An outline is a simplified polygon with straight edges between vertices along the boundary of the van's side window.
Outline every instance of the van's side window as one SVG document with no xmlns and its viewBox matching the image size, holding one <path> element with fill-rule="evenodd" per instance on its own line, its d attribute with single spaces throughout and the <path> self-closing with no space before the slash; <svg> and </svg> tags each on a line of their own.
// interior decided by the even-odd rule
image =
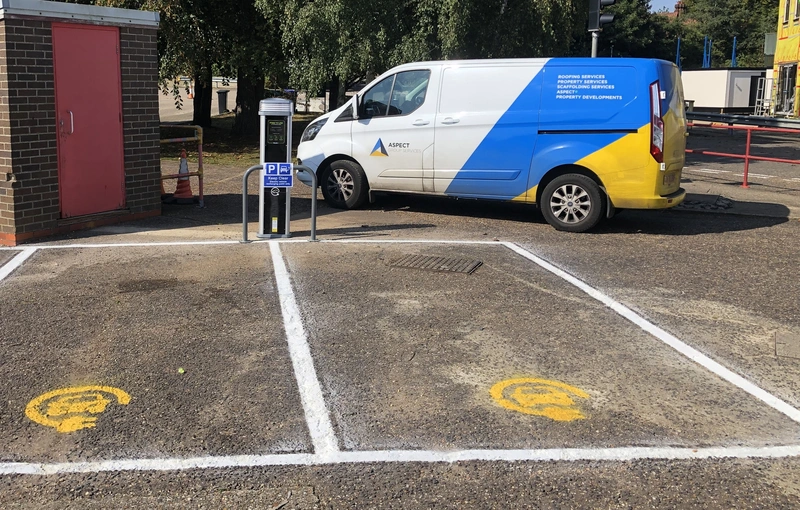
<svg viewBox="0 0 800 510">
<path fill-rule="evenodd" d="M 430 75 L 430 71 L 409 71 L 398 73 L 394 86 L 389 111 L 389 115 L 406 115 L 411 113 L 419 108 L 424 103 Z"/>
<path fill-rule="evenodd" d="M 372 88 L 364 95 L 363 104 L 364 112 L 363 117 L 373 117 L 386 116 L 389 101 L 396 74 L 384 79 Z"/>
<path fill-rule="evenodd" d="M 430 71 L 406 71 L 387 77 L 373 87 L 363 97 L 363 117 L 368 118 L 386 116 L 406 115 L 416 110 L 424 103 L 430 75 Z"/>
</svg>

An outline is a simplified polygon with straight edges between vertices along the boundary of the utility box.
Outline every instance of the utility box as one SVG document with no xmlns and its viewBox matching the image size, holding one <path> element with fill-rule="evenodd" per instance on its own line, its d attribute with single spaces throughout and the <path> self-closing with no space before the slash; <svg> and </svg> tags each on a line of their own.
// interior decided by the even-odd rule
<svg viewBox="0 0 800 510">
<path fill-rule="evenodd" d="M 227 99 L 229 90 L 225 89 L 217 90 L 218 100 L 218 109 L 220 116 L 228 111 L 227 104 Z"/>
<path fill-rule="evenodd" d="M 37 0 L 0 0 L 0 131 L 0 245 L 14 245 L 34 238 L 160 214 L 160 146 L 159 137 L 157 28 L 159 13 Z"/>
<path fill-rule="evenodd" d="M 721 113 L 753 113 L 757 101 L 758 79 L 766 76 L 766 69 L 734 68 L 728 69 L 714 69 L 684 70 L 681 74 L 684 92 L 684 98 L 688 101 L 693 101 L 694 111 Z"/>
</svg>

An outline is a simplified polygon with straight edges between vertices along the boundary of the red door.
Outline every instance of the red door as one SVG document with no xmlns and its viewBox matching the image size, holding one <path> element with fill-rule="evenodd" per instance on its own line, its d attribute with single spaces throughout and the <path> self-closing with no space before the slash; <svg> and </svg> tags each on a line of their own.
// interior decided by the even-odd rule
<svg viewBox="0 0 800 510">
<path fill-rule="evenodd" d="M 61 214 L 64 218 L 121 209 L 125 204 L 125 186 L 121 96 L 120 65 L 118 50 L 119 42 L 118 28 L 71 24 L 52 23 L 52 29 L 58 137 L 59 179 Z"/>
</svg>

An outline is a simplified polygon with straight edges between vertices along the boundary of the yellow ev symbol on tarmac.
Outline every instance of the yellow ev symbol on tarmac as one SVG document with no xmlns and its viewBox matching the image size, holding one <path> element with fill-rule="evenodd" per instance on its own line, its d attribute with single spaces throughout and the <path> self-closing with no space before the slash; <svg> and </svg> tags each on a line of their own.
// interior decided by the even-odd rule
<svg viewBox="0 0 800 510">
<path fill-rule="evenodd" d="M 527 414 L 547 417 L 556 421 L 572 421 L 586 418 L 584 414 L 577 408 L 573 396 L 587 399 L 590 395 L 579 389 L 561 382 L 534 378 L 517 378 L 499 382 L 490 389 L 490 394 L 499 404 L 505 408 Z"/>
<path fill-rule="evenodd" d="M 28 418 L 35 422 L 45 426 L 51 427 L 62 433 L 68 433 L 87 428 L 95 427 L 97 419 L 96 415 L 103 413 L 114 397 L 119 404 L 126 405 L 130 402 L 130 395 L 119 389 L 106 386 L 83 386 L 58 389 L 44 394 L 34 399 L 26 406 L 25 413 Z"/>
</svg>

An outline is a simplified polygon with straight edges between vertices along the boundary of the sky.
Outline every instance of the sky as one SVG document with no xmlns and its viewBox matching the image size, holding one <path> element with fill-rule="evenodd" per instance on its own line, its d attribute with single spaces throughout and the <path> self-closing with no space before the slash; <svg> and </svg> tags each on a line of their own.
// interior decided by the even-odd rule
<svg viewBox="0 0 800 510">
<path fill-rule="evenodd" d="M 651 11 L 656 12 L 662 10 L 665 6 L 670 12 L 674 10 L 674 6 L 677 0 L 651 0 Z"/>
</svg>

